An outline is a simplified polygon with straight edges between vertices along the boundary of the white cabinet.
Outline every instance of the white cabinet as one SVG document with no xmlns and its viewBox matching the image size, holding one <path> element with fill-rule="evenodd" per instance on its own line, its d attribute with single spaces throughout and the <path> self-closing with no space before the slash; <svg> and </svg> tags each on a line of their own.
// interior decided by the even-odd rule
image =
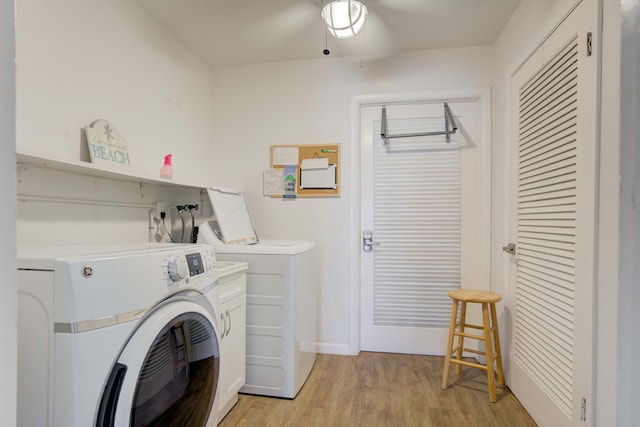
<svg viewBox="0 0 640 427">
<path fill-rule="evenodd" d="M 218 262 L 220 306 L 220 317 L 219 322 L 222 348 L 221 355 L 221 363 L 219 383 L 219 420 L 224 417 L 238 401 L 238 390 L 245 384 L 246 374 L 245 364 L 246 354 L 246 272 L 249 264 L 242 262 Z"/>
</svg>

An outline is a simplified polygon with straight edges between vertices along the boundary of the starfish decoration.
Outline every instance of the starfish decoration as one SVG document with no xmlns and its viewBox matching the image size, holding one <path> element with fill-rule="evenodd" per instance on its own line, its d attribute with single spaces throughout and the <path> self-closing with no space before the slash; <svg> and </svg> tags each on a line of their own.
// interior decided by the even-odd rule
<svg viewBox="0 0 640 427">
<path fill-rule="evenodd" d="M 113 131 L 108 124 L 105 126 L 104 133 L 107 137 L 110 142 L 113 138 L 113 134 L 112 136 Z"/>
</svg>

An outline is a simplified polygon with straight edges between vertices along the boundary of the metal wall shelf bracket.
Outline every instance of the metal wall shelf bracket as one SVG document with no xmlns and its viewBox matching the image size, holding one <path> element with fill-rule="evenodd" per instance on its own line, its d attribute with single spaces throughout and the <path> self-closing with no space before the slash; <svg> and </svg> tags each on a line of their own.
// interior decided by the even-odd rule
<svg viewBox="0 0 640 427">
<path fill-rule="evenodd" d="M 458 127 L 447 103 L 445 101 L 444 106 L 444 111 L 445 131 L 438 131 L 415 133 L 396 134 L 390 135 L 388 133 L 386 106 L 383 106 L 382 110 L 381 125 L 381 137 L 383 141 L 383 145 L 387 146 L 390 139 L 399 138 L 445 135 L 446 137 L 446 143 L 450 143 L 450 135 L 455 134 L 457 131 Z"/>
</svg>

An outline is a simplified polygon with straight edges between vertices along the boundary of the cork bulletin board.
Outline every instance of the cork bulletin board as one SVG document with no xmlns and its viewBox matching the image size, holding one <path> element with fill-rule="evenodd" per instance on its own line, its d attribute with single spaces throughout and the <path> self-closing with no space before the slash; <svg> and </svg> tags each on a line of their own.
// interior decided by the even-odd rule
<svg viewBox="0 0 640 427">
<path fill-rule="evenodd" d="M 288 155 L 297 151 L 297 159 L 286 160 L 287 164 L 297 160 L 296 167 L 297 178 L 296 183 L 296 197 L 336 197 L 340 195 L 340 144 L 309 144 L 305 145 L 270 145 L 270 168 L 275 169 L 286 168 L 279 154 L 286 151 Z M 273 195 L 270 197 L 284 197 L 281 195 Z"/>
</svg>

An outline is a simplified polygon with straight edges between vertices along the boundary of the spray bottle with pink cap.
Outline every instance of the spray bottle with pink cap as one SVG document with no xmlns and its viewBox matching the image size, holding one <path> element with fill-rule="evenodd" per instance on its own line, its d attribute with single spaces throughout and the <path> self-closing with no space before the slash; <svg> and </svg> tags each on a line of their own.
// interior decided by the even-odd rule
<svg viewBox="0 0 640 427">
<path fill-rule="evenodd" d="M 173 176 L 172 169 L 172 154 L 168 154 L 164 156 L 164 164 L 160 170 L 160 177 L 165 178 L 169 178 L 170 180 Z"/>
</svg>

